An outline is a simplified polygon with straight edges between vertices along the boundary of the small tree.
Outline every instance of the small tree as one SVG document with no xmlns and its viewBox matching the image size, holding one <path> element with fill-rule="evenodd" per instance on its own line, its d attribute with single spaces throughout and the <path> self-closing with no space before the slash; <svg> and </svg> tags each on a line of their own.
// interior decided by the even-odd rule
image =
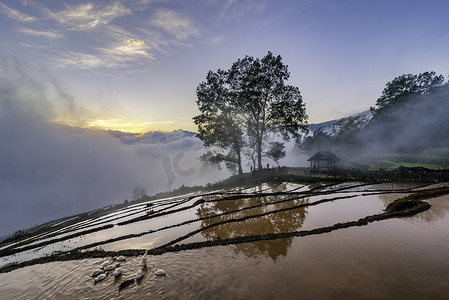
<svg viewBox="0 0 449 300">
<path fill-rule="evenodd" d="M 138 200 L 146 196 L 146 190 L 145 188 L 141 186 L 136 186 L 138 187 L 135 187 L 132 194 L 133 198 L 133 200 Z"/>
<path fill-rule="evenodd" d="M 328 150 L 333 147 L 334 147 L 335 143 L 335 141 L 333 137 L 329 134 L 325 132 L 324 132 L 322 128 L 320 128 L 314 131 L 312 136 L 308 136 L 304 138 L 300 146 L 301 150 L 309 154 L 311 154 L 318 151 L 323 151 Z"/>
<path fill-rule="evenodd" d="M 270 142 L 270 148 L 266 155 L 274 161 L 279 167 L 279 160 L 284 157 L 285 157 L 286 153 L 284 144 L 279 142 Z"/>
</svg>

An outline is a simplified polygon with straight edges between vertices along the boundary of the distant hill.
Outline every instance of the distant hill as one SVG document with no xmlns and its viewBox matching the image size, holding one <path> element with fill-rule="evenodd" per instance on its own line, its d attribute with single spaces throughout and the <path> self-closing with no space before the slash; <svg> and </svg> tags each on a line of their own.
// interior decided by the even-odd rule
<svg viewBox="0 0 449 300">
<path fill-rule="evenodd" d="M 325 133 L 331 133 L 332 131 L 333 125 L 339 120 L 335 119 L 337 120 L 333 120 L 320 123 L 309 124 L 308 127 L 310 134 L 321 128 Z"/>
<path fill-rule="evenodd" d="M 332 132 L 333 128 L 333 126 L 336 122 L 340 120 L 341 119 L 334 119 L 336 120 L 332 120 L 324 122 L 311 124 L 308 125 L 309 133 L 311 135 L 317 130 L 321 128 L 323 132 L 328 133 L 328 134 Z M 363 115 L 367 117 L 368 119 L 372 117 L 371 112 L 368 110 L 361 112 L 350 116 L 356 116 Z"/>
<path fill-rule="evenodd" d="M 197 133 L 180 129 L 171 132 L 157 131 L 151 131 L 144 133 L 135 133 L 125 132 L 113 130 L 108 130 L 107 132 L 114 137 L 119 139 L 123 144 L 129 144 L 129 145 L 138 143 L 149 144 L 161 143 L 162 144 L 170 143 L 185 138 L 191 138 L 196 137 Z M 341 119 L 336 119 L 328 121 L 319 123 L 308 124 L 309 134 L 310 136 L 317 130 L 321 128 L 324 132 L 329 134 L 332 133 L 333 125 Z M 352 115 L 354 116 L 364 114 L 371 118 L 370 110 Z"/>
<path fill-rule="evenodd" d="M 124 144 L 134 144 L 138 143 L 151 144 L 160 143 L 164 144 L 180 140 L 180 139 L 187 138 L 195 137 L 196 133 L 179 129 L 171 132 L 156 131 L 152 131 L 141 134 L 142 133 L 134 133 L 124 132 L 118 131 L 108 130 L 108 133 L 117 138 Z"/>
</svg>

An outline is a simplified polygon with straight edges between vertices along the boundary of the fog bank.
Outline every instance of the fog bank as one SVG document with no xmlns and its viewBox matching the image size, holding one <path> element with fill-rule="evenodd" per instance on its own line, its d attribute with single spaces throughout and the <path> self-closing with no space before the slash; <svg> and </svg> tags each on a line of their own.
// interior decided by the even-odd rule
<svg viewBox="0 0 449 300">
<path fill-rule="evenodd" d="M 0 81 L 0 204 L 2 208 L 0 215 L 0 236 L 58 218 L 98 208 L 107 205 L 121 203 L 126 199 L 131 200 L 133 189 L 137 186 L 144 187 L 149 195 L 183 185 L 204 184 L 226 178 L 230 173 L 223 171 L 205 170 L 197 158 L 204 152 L 202 141 L 190 135 L 182 135 L 161 141 L 127 144 L 105 131 L 76 128 L 50 122 L 61 117 L 61 113 L 70 113 L 82 122 L 84 112 L 62 87 L 54 88 L 55 84 L 33 79 L 19 63 L 1 61 Z M 170 162 L 172 170 L 168 169 L 164 161 Z"/>
</svg>

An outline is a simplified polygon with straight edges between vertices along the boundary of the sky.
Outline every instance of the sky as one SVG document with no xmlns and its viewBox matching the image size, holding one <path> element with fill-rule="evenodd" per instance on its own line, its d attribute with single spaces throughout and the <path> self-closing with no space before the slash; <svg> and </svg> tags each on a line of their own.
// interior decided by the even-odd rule
<svg viewBox="0 0 449 300">
<path fill-rule="evenodd" d="M 300 88 L 309 118 L 309 123 L 323 122 L 363 111 L 373 105 L 387 83 L 397 76 L 408 73 L 415 74 L 432 70 L 447 77 L 449 70 L 449 21 L 447 17 L 448 1 L 382 0 L 373 1 L 349 0 L 199 0 L 57 1 L 35 0 L 0 0 L 0 72 L 6 72 L 11 65 L 18 66 L 31 80 L 44 86 L 44 96 L 49 99 L 52 113 L 47 119 L 61 124 L 136 132 L 182 129 L 196 131 L 191 118 L 197 114 L 195 88 L 204 80 L 208 70 L 227 69 L 238 59 L 247 55 L 261 58 L 269 51 L 282 56 L 284 63 L 288 65 L 291 77 L 288 83 Z"/>
</svg>

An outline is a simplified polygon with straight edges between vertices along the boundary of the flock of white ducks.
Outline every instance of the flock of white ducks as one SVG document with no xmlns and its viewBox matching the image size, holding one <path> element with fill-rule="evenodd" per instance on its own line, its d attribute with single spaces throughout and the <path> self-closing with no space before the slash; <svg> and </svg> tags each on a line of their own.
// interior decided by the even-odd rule
<svg viewBox="0 0 449 300">
<path fill-rule="evenodd" d="M 121 255 L 109 260 L 102 263 L 99 268 L 94 270 L 90 275 L 90 277 L 93 277 L 95 283 L 99 282 L 103 280 L 108 276 L 109 272 L 113 270 L 112 274 L 116 279 L 123 273 L 120 268 L 120 263 L 116 262 L 122 262 L 126 261 L 126 257 Z M 147 263 L 148 255 L 146 250 L 143 256 L 142 256 L 139 270 L 135 274 L 135 279 L 138 281 L 142 279 L 145 275 L 144 269 L 147 269 Z M 165 270 L 156 267 L 155 274 L 157 276 L 166 276 Z M 134 282 L 134 279 L 129 279 L 120 284 L 119 290 L 125 286 L 122 287 L 123 283 L 128 283 L 124 286 L 130 285 L 129 284 Z"/>
<path fill-rule="evenodd" d="M 94 283 L 104 280 L 107 276 L 109 272 L 110 271 L 114 270 L 114 272 L 112 273 L 114 277 L 118 277 L 122 272 L 120 268 L 119 269 L 120 263 L 114 263 L 114 260 L 110 259 L 111 260 L 105 261 L 103 262 L 98 269 L 94 270 L 89 276 L 94 277 Z M 117 261 L 124 261 L 127 259 L 123 257 L 119 259 L 114 259 Z"/>
</svg>

